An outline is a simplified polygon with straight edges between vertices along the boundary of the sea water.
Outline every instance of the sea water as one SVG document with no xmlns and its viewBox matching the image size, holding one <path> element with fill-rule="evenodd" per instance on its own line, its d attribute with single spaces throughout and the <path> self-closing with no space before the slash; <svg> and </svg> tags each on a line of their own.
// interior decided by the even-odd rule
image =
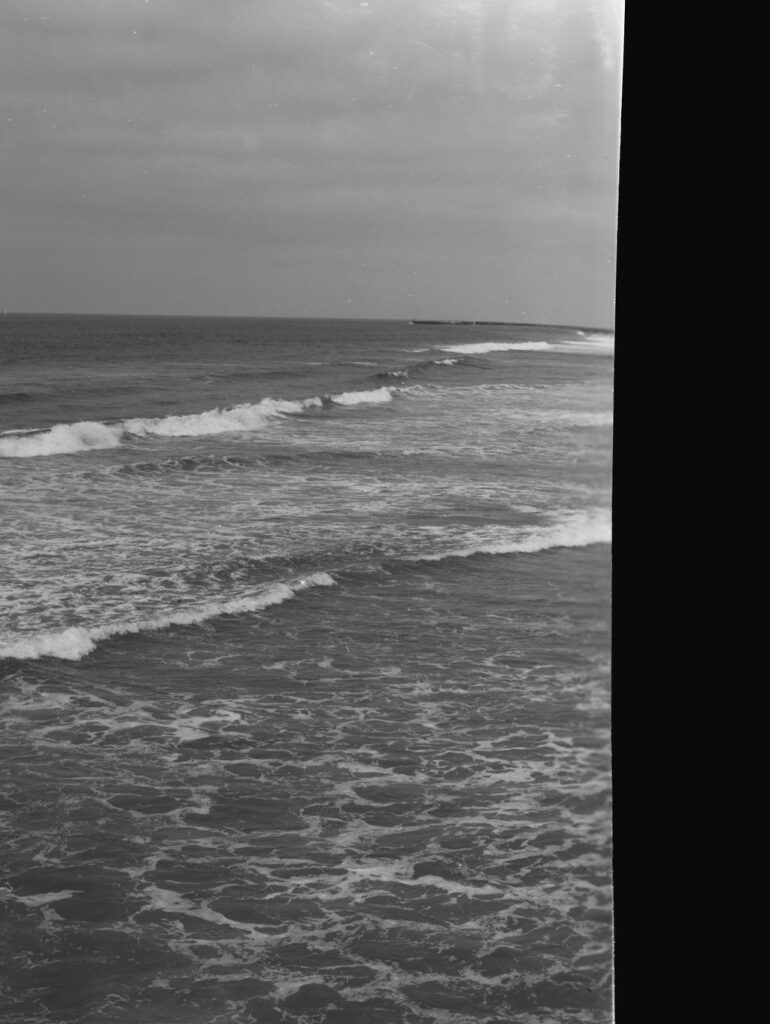
<svg viewBox="0 0 770 1024">
<path fill-rule="evenodd" d="M 465 1024 L 514 1022 L 607 1022 L 611 1015 L 609 640 L 612 335 L 586 328 L 362 321 L 6 315 L 0 319 L 0 482 L 2 489 L 0 636 L 2 1012 L 6 1021 L 150 1024 Z"/>
</svg>

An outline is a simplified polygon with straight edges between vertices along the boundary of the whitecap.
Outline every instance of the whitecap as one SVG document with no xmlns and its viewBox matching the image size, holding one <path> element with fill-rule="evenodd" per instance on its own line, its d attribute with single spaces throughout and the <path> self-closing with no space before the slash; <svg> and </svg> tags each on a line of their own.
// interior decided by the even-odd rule
<svg viewBox="0 0 770 1024">
<path fill-rule="evenodd" d="M 569 513 L 557 523 L 548 526 L 524 528 L 517 530 L 505 530 L 495 535 L 481 532 L 468 536 L 468 543 L 442 551 L 411 556 L 407 561 L 438 561 L 452 557 L 468 557 L 478 554 L 498 554 L 533 553 L 554 548 L 567 547 L 582 547 L 597 544 L 610 544 L 612 537 L 611 513 L 609 509 L 597 509 L 589 511 Z"/>
<path fill-rule="evenodd" d="M 47 430 L 36 432 L 30 431 L 0 438 L 0 456 L 9 457 L 29 457 L 71 453 L 97 449 L 113 448 L 119 446 L 123 430 L 121 425 L 111 425 L 94 421 L 84 421 L 71 424 L 59 424 Z"/>
<path fill-rule="evenodd" d="M 216 409 L 197 414 L 170 416 L 153 419 L 138 418 L 124 421 L 122 425 L 126 432 L 141 436 L 202 436 L 230 432 L 250 431 L 263 428 L 270 419 L 286 414 L 298 414 L 313 406 L 322 406 L 321 398 L 314 397 L 302 400 L 278 400 L 267 398 L 255 404 L 242 404 L 229 409 Z"/>
<path fill-rule="evenodd" d="M 43 657 L 52 657 L 68 660 L 79 660 L 93 651 L 99 642 L 120 635 L 128 635 L 159 630 L 173 625 L 192 625 L 225 615 L 258 611 L 289 600 L 301 591 L 318 586 L 335 586 L 335 580 L 328 573 L 320 572 L 286 583 L 277 583 L 256 594 L 223 601 L 212 601 L 138 620 L 131 620 L 91 627 L 70 627 L 64 630 L 43 633 L 0 647 L 0 658 L 13 658 L 21 660 L 36 660 Z"/>
<path fill-rule="evenodd" d="M 494 352 L 515 351 L 543 351 L 552 350 L 554 346 L 550 342 L 540 341 L 531 341 L 527 342 L 487 342 L 469 343 L 457 345 L 444 345 L 438 346 L 444 351 L 449 351 L 472 355 Z"/>
<path fill-rule="evenodd" d="M 362 404 L 382 404 L 392 401 L 393 392 L 398 389 L 384 386 L 375 390 L 356 392 L 346 392 L 329 396 L 330 400 L 336 404 L 348 406 Z"/>
<path fill-rule="evenodd" d="M 199 436 L 264 429 L 270 420 L 291 414 L 298 414 L 323 404 L 320 396 L 297 400 L 286 400 L 266 398 L 255 404 L 244 403 L 229 409 L 217 409 L 196 413 L 153 418 L 132 418 L 110 424 L 93 421 L 57 425 L 47 430 L 20 432 L 0 437 L 0 457 L 28 457 L 75 453 L 96 449 L 107 449 L 119 446 L 127 435 L 168 437 Z"/>
</svg>

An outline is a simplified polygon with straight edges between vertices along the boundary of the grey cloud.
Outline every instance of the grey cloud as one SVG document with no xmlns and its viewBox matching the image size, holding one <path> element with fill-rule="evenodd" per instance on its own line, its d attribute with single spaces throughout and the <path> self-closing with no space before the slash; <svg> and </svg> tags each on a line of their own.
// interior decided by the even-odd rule
<svg viewBox="0 0 770 1024">
<path fill-rule="evenodd" d="M 5 0 L 0 16 L 4 100 L 0 126 L 3 163 L 0 191 L 9 230 L 5 245 L 25 254 L 13 277 L 16 293 L 1 300 L 9 308 L 29 308 L 36 289 L 22 280 L 39 259 L 63 308 L 88 293 L 91 309 L 122 294 L 118 279 L 147 248 L 162 255 L 170 296 L 222 294 L 216 312 L 249 312 L 250 293 L 240 269 L 229 279 L 222 269 L 204 283 L 206 259 L 192 260 L 190 250 L 204 248 L 235 267 L 250 259 L 273 284 L 274 313 L 291 313 L 299 277 L 308 296 L 317 295 L 318 250 L 329 254 L 323 303 L 346 313 L 349 285 L 343 255 L 396 275 L 400 243 L 402 264 L 437 267 L 433 277 L 421 270 L 422 290 L 440 300 L 472 301 L 475 289 L 496 307 L 473 315 L 515 316 L 510 295 L 491 298 L 486 247 L 500 259 L 507 245 L 518 274 L 526 246 L 534 269 L 550 259 L 575 311 L 559 317 L 593 322 L 611 317 L 613 228 L 617 159 L 617 71 L 610 68 L 611 33 L 596 7 L 613 0 L 370 0 L 222 1 L 127 0 Z M 64 292 L 67 273 L 49 273 L 66 238 L 83 247 L 83 274 L 71 299 Z M 525 274 L 520 307 L 559 308 L 552 274 Z M 597 280 L 590 303 L 564 284 L 572 260 L 576 281 L 593 265 Z M 130 299 L 160 312 L 158 288 L 136 284 Z M 402 304 L 386 315 L 412 314 L 402 305 L 409 293 L 382 280 L 382 297 Z M 554 256 L 553 225 L 562 222 L 570 241 Z M 372 280 L 361 287 L 381 316 Z M 285 288 L 273 271 L 291 266 Z M 455 308 L 435 310 L 436 314 L 463 315 Z M 328 277 L 338 258 L 340 278 Z M 437 279 L 448 272 L 454 288 Z"/>
</svg>

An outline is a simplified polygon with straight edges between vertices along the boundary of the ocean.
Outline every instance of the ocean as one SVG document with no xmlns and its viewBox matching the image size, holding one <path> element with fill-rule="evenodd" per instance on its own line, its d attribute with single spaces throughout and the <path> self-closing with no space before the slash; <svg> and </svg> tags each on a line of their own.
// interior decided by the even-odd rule
<svg viewBox="0 0 770 1024">
<path fill-rule="evenodd" d="M 21 315 L 0 316 L 0 587 L 0 733 L 2 737 L 0 1011 L 8 1024 L 550 1024 L 612 1020 L 610 576 L 613 336 L 592 328 L 396 321 Z"/>
</svg>

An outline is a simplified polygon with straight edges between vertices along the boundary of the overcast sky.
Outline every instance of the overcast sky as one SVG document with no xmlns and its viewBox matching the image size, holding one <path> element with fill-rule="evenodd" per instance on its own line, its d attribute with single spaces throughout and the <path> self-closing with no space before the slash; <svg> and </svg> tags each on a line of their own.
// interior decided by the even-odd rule
<svg viewBox="0 0 770 1024">
<path fill-rule="evenodd" d="M 612 326 L 621 60 L 621 0 L 3 0 L 0 4 L 0 307 L 15 311 L 493 319 Z"/>
</svg>

